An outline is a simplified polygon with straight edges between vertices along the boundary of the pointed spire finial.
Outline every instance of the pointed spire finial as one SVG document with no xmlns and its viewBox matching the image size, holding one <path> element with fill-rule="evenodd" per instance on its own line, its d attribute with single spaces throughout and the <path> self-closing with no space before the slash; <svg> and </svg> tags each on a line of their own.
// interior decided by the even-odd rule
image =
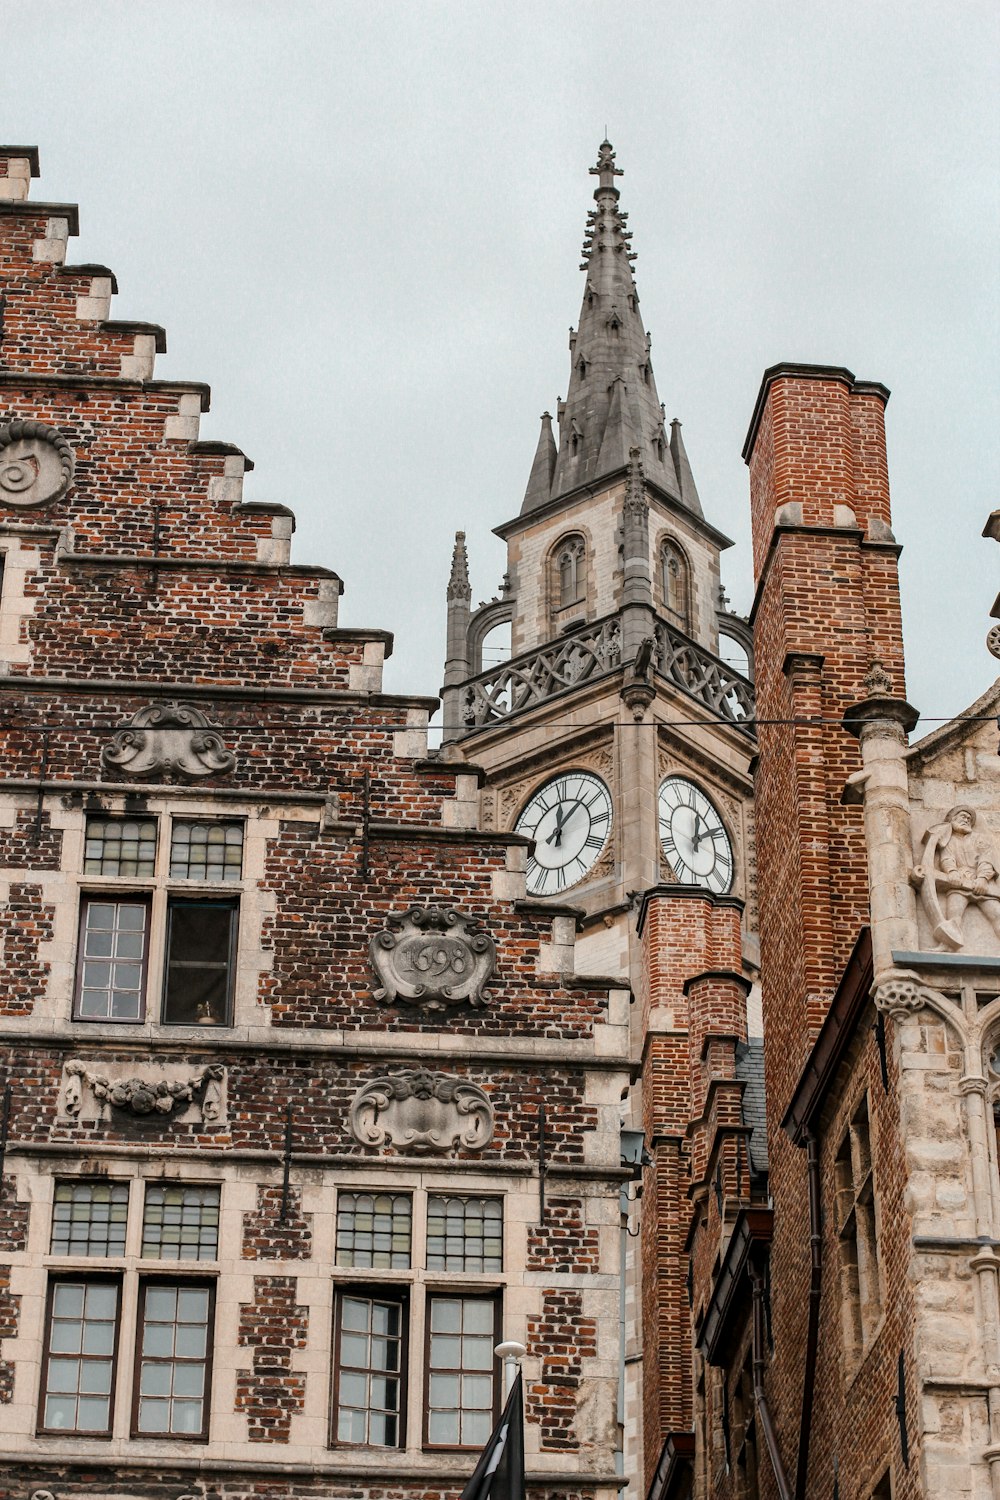
<svg viewBox="0 0 1000 1500">
<path fill-rule="evenodd" d="M 523 514 L 547 503 L 551 495 L 552 480 L 557 458 L 557 452 L 550 413 L 546 410 L 541 417 L 541 429 L 521 510 Z"/>
<path fill-rule="evenodd" d="M 597 164 L 589 169 L 590 173 L 599 177 L 599 185 L 595 192 L 595 198 L 602 190 L 611 189 L 618 197 L 617 190 L 614 186 L 614 177 L 624 175 L 622 170 L 615 166 L 615 152 L 606 137 L 599 147 Z"/>
<path fill-rule="evenodd" d="M 448 601 L 459 599 L 471 601 L 471 587 L 469 578 L 467 553 L 465 544 L 466 536 L 465 531 L 457 531 L 456 535 L 447 594 Z"/>
</svg>

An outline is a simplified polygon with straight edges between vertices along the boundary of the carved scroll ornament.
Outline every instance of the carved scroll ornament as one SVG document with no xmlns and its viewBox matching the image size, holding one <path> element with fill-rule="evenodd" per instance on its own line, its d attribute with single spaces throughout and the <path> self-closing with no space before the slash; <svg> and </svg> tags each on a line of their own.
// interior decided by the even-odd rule
<svg viewBox="0 0 1000 1500">
<path fill-rule="evenodd" d="M 59 431 L 39 421 L 27 419 L 17 419 L 0 426 L 0 504 L 19 509 L 32 509 L 52 504 L 67 492 L 73 480 L 75 465 L 74 451 Z"/>
<path fill-rule="evenodd" d="M 80 1060 L 69 1060 L 65 1067 L 66 1080 L 63 1093 L 63 1112 L 71 1118 L 78 1118 L 83 1110 L 85 1087 L 99 1105 L 122 1110 L 137 1116 L 181 1114 L 190 1103 L 199 1102 L 203 1120 L 209 1123 L 218 1123 L 224 1115 L 223 1087 L 226 1069 L 220 1064 L 208 1065 L 198 1073 L 181 1080 L 153 1079 L 134 1077 L 115 1080 L 93 1072 Z"/>
<path fill-rule="evenodd" d="M 102 750 L 101 757 L 103 768 L 138 777 L 156 776 L 192 779 L 231 772 L 237 759 L 222 741 L 218 725 L 212 724 L 200 710 L 177 702 L 141 708 L 134 716 L 130 725 L 118 731 L 109 745 Z"/>
<path fill-rule="evenodd" d="M 424 1070 L 406 1070 L 392 1077 L 375 1078 L 358 1090 L 349 1110 L 349 1127 L 357 1143 L 371 1147 L 389 1146 L 413 1152 L 445 1152 L 451 1150 L 482 1150 L 492 1138 L 495 1117 L 489 1098 L 480 1087 L 461 1079 Z"/>
<path fill-rule="evenodd" d="M 485 987 L 497 963 L 495 945 L 477 920 L 464 916 L 454 909 L 431 905 L 426 907 L 411 906 L 405 913 L 389 915 L 386 927 L 370 941 L 370 958 L 382 985 L 375 992 L 375 1000 L 388 1005 L 401 1000 L 431 1011 L 440 1010 L 466 1002 L 475 1008 L 484 1005 L 490 996 Z"/>
</svg>

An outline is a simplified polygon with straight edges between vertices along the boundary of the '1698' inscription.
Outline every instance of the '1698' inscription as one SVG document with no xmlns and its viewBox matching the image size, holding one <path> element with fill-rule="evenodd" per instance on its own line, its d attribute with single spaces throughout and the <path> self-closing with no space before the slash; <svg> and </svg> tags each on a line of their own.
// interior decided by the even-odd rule
<svg viewBox="0 0 1000 1500">
<path fill-rule="evenodd" d="M 497 963 L 495 945 L 478 922 L 448 907 L 432 906 L 424 907 L 411 906 L 405 913 L 389 915 L 386 927 L 371 940 L 370 955 L 381 985 L 375 992 L 375 999 L 384 1004 L 404 1002 L 430 1010 L 438 1010 L 464 1003 L 481 1007 L 489 997 L 485 987 Z"/>
</svg>

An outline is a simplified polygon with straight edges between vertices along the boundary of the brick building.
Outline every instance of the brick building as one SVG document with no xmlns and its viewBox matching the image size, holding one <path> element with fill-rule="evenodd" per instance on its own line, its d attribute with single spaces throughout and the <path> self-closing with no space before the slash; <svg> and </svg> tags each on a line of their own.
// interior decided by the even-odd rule
<svg viewBox="0 0 1000 1500">
<path fill-rule="evenodd" d="M 994 724 L 1000 689 L 911 749 L 883 427 L 886 390 L 839 369 L 784 365 L 766 372 L 747 441 L 757 594 L 749 623 L 730 613 L 718 582 L 726 538 L 705 514 L 680 430 L 659 401 L 611 145 L 602 143 L 584 249 L 586 280 L 557 437 L 546 414 L 520 512 L 499 526 L 509 564 L 497 598 L 473 611 L 462 533 L 449 577 L 443 749 L 427 749 L 432 700 L 382 692 L 388 633 L 341 626 L 337 574 L 291 562 L 292 514 L 242 499 L 243 452 L 197 435 L 207 387 L 155 379 L 163 329 L 111 319 L 112 271 L 65 264 L 77 209 L 32 198 L 33 148 L 0 147 L 0 736 L 0 1063 L 4 1076 L 0 1218 L 0 1498 L 453 1500 L 500 1407 L 499 1340 L 523 1344 L 530 1500 L 841 1498 L 1000 1494 L 1000 1190 L 994 1117 L 1000 1081 L 1000 793 Z M 505 628 L 510 659 L 487 660 Z"/>
<path fill-rule="evenodd" d="M 589 978 L 575 957 L 575 919 L 525 894 L 526 837 L 478 826 L 478 771 L 427 755 L 429 701 L 381 691 L 387 632 L 338 625 L 339 577 L 290 560 L 291 513 L 242 499 L 248 459 L 233 445 L 198 440 L 207 387 L 155 378 L 163 329 L 111 318 L 112 270 L 65 262 L 78 211 L 28 194 L 39 163 L 31 147 L 0 149 L 0 389 L 0 656 L 0 922 L 0 1060 L 4 1082 L 0 1321 L 0 1496 L 224 1496 L 231 1500 L 341 1495 L 386 1500 L 458 1494 L 502 1399 L 495 1345 L 503 1338 L 524 1344 L 529 1493 L 609 1500 L 619 1485 L 621 1186 L 620 1102 L 629 1082 L 627 988 L 617 976 Z"/>
</svg>

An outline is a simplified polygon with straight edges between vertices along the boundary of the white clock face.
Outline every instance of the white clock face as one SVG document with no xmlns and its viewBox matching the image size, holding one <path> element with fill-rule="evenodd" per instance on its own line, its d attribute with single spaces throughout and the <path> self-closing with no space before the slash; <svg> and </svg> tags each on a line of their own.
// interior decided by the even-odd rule
<svg viewBox="0 0 1000 1500">
<path fill-rule="evenodd" d="M 534 839 L 535 847 L 527 868 L 527 890 L 534 895 L 553 895 L 580 881 L 592 867 L 607 842 L 612 822 L 612 802 L 608 787 L 597 777 L 584 771 L 570 771 L 562 774 L 547 783 L 531 798 L 518 819 L 515 831 Z"/>
<path fill-rule="evenodd" d="M 718 895 L 730 890 L 733 874 L 732 847 L 719 813 L 704 792 L 692 782 L 680 777 L 668 777 L 662 782 L 659 793 L 659 829 L 662 849 L 679 883 L 703 886 Z"/>
</svg>

